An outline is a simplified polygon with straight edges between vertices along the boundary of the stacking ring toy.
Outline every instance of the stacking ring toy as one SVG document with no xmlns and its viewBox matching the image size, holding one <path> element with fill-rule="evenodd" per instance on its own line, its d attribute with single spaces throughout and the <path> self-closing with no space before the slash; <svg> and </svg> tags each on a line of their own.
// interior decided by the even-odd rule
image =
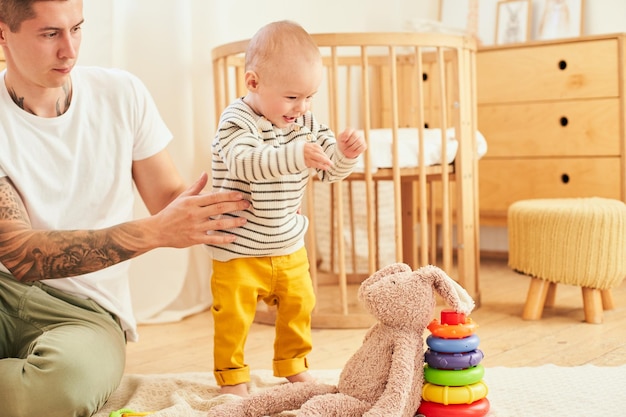
<svg viewBox="0 0 626 417">
<path fill-rule="evenodd" d="M 422 414 L 429 417 L 483 417 L 489 412 L 490 406 L 488 398 L 484 398 L 468 404 L 452 404 L 446 405 L 434 402 L 426 401 L 422 401 L 418 410 L 418 414 Z"/>
<path fill-rule="evenodd" d="M 464 322 L 457 324 L 453 324 L 439 323 L 438 319 L 433 319 L 427 327 L 434 336 L 447 339 L 458 339 L 467 337 L 473 334 L 478 326 L 473 322 L 471 318 L 467 318 Z"/>
<path fill-rule="evenodd" d="M 427 382 L 438 385 L 449 386 L 461 386 L 474 384 L 481 381 L 484 375 L 484 368 L 481 364 L 473 367 L 461 370 L 449 370 L 433 368 L 427 365 L 424 368 L 424 377 Z"/>
<path fill-rule="evenodd" d="M 479 364 L 485 356 L 482 351 L 478 349 L 467 352 L 459 353 L 447 353 L 439 352 L 429 349 L 425 353 L 425 361 L 433 368 L 453 370 L 465 369 Z"/>
<path fill-rule="evenodd" d="M 426 340 L 428 347 L 434 351 L 448 353 L 457 353 L 468 352 L 477 349 L 480 343 L 479 337 L 475 334 L 469 336 L 461 339 L 445 339 L 429 335 Z"/>
<path fill-rule="evenodd" d="M 446 405 L 451 404 L 470 404 L 487 396 L 488 390 L 487 386 L 482 380 L 474 384 L 454 387 L 452 386 L 443 386 L 429 383 L 425 383 L 422 389 L 422 398 L 427 401 L 430 401 Z"/>
</svg>

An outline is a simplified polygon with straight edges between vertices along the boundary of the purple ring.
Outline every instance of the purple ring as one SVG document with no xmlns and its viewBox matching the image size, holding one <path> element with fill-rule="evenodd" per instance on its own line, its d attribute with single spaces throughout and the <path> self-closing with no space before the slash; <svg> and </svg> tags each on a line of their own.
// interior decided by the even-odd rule
<svg viewBox="0 0 626 417">
<path fill-rule="evenodd" d="M 425 354 L 425 360 L 428 364 L 431 367 L 439 369 L 458 370 L 469 368 L 478 365 L 484 357 L 484 354 L 481 350 L 477 349 L 467 352 L 461 353 L 447 353 L 434 351 L 428 348 Z"/>
</svg>

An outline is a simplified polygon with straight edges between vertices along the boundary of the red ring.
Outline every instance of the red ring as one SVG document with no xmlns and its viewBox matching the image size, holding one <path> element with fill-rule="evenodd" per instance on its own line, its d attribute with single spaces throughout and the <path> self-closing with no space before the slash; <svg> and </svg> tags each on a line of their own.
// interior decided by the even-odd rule
<svg viewBox="0 0 626 417">
<path fill-rule="evenodd" d="M 446 405 L 434 402 L 422 400 L 417 413 L 429 417 L 480 417 L 484 416 L 489 412 L 490 406 L 489 400 L 486 397 L 469 404 L 450 404 Z"/>
</svg>

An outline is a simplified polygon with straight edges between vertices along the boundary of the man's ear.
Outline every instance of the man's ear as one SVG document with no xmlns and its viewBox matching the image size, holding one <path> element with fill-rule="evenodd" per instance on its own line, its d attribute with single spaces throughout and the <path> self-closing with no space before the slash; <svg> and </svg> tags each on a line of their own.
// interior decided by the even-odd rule
<svg viewBox="0 0 626 417">
<path fill-rule="evenodd" d="M 249 91 L 254 92 L 258 89 L 259 82 L 258 79 L 258 75 L 255 71 L 249 70 L 245 72 L 245 83 L 246 87 Z"/>
</svg>

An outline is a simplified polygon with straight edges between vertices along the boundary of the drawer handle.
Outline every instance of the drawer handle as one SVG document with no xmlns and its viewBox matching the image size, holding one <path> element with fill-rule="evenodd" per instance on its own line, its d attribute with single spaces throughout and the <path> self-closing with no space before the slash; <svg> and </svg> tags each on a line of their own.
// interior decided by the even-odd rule
<svg viewBox="0 0 626 417">
<path fill-rule="evenodd" d="M 567 66 L 567 62 L 564 60 L 560 60 L 558 64 L 560 70 L 565 70 Z"/>
<path fill-rule="evenodd" d="M 422 79 L 423 81 L 427 81 L 428 79 L 428 75 L 427 73 L 423 73 L 422 75 Z"/>
<path fill-rule="evenodd" d="M 567 184 L 569 182 L 570 178 L 568 174 L 565 173 L 561 175 L 561 179 L 562 183 Z"/>
<path fill-rule="evenodd" d="M 568 118 L 564 116 L 560 118 L 560 125 L 564 127 L 568 125 Z"/>
</svg>

